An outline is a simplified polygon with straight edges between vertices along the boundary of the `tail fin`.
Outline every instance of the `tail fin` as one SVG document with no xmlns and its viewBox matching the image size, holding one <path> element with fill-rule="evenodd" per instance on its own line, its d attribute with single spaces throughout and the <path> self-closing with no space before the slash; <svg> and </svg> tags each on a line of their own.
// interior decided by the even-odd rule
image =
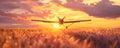
<svg viewBox="0 0 120 48">
<path fill-rule="evenodd" d="M 59 19 L 65 19 L 66 17 L 61 18 L 58 16 L 56 17 Z"/>
<path fill-rule="evenodd" d="M 57 16 L 58 19 L 61 19 L 59 18 L 61 17 Z"/>
<path fill-rule="evenodd" d="M 65 19 L 66 17 L 65 16 L 61 19 Z"/>
</svg>

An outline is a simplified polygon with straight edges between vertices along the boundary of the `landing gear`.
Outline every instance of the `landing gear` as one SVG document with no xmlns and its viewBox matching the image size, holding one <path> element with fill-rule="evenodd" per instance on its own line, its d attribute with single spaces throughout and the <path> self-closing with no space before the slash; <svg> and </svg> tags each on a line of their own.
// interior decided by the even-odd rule
<svg viewBox="0 0 120 48">
<path fill-rule="evenodd" d="M 69 26 L 66 26 L 66 30 L 68 27 Z"/>
<path fill-rule="evenodd" d="M 62 25 L 67 29 L 69 29 L 67 28 L 73 24 L 72 22 L 71 24 L 67 25 L 68 26 Z"/>
</svg>

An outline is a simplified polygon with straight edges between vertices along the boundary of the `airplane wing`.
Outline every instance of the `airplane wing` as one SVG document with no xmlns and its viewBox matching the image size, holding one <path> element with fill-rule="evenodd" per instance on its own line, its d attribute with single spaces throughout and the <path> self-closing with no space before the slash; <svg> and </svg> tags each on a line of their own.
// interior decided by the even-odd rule
<svg viewBox="0 0 120 48">
<path fill-rule="evenodd" d="M 64 21 L 64 23 L 74 23 L 81 22 L 92 21 L 90 20 L 76 20 L 74 21 Z"/>
<path fill-rule="evenodd" d="M 60 23 L 57 21 L 52 21 L 40 20 L 31 20 L 34 21 L 42 22 L 51 23 Z"/>
</svg>

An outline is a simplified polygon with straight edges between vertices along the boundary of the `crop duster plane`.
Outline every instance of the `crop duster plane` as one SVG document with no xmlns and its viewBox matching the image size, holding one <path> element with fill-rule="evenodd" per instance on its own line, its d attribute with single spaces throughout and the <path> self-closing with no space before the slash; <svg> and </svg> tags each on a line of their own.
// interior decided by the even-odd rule
<svg viewBox="0 0 120 48">
<path fill-rule="evenodd" d="M 64 21 L 65 17 L 61 18 L 57 17 L 58 19 L 58 21 L 54 21 L 42 20 L 31 20 L 34 21 L 40 22 L 51 23 L 59 23 L 59 25 L 63 25 L 63 27 L 65 23 L 72 23 L 73 24 L 74 23 L 83 22 L 92 21 L 90 20 L 74 20 L 68 21 Z M 66 27 L 66 30 L 71 24 L 69 25 L 64 27 Z"/>
</svg>

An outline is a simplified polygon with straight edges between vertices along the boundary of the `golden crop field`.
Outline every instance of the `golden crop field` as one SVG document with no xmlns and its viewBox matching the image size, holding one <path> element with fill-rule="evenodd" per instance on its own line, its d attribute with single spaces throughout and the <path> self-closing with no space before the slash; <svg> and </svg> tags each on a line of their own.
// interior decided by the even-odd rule
<svg viewBox="0 0 120 48">
<path fill-rule="evenodd" d="M 67 32 L 68 31 L 64 32 L 60 31 L 52 32 L 49 30 L 42 31 L 41 29 L 0 29 L 0 48 L 120 48 L 120 28 L 114 28 L 112 29 L 101 29 L 97 30 L 87 31 L 82 30 L 78 32 L 71 31 Z"/>
</svg>

